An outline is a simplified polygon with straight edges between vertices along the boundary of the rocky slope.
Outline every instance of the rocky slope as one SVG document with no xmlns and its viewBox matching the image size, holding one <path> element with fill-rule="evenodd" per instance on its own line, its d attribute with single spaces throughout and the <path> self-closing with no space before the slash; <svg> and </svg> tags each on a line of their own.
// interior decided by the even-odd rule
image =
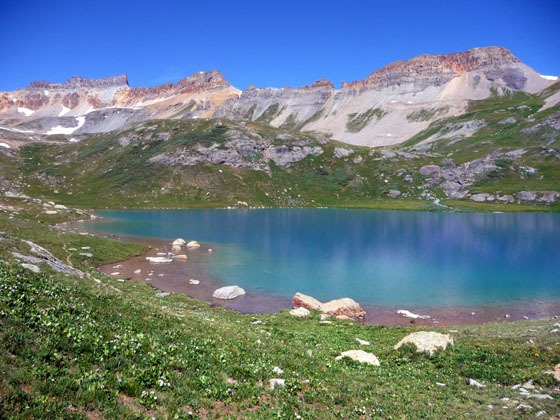
<svg viewBox="0 0 560 420">
<path fill-rule="evenodd" d="M 175 84 L 170 83 L 150 88 L 131 88 L 125 75 L 96 80 L 75 77 L 64 83 L 33 82 L 26 88 L 0 94 L 0 133 L 3 138 L 17 138 L 22 135 L 53 134 L 74 135 L 107 132 L 124 128 L 130 123 L 153 119 L 213 118 L 220 117 L 235 120 L 254 121 L 292 130 L 312 131 L 337 140 L 356 145 L 375 146 L 399 144 L 425 129 L 434 121 L 464 113 L 470 100 L 478 100 L 511 92 L 536 93 L 552 84 L 553 80 L 544 77 L 524 64 L 507 49 L 499 47 L 487 47 L 446 55 L 421 55 L 406 61 L 395 62 L 373 73 L 362 81 L 344 83 L 338 91 L 329 80 L 320 80 L 310 85 L 298 88 L 261 88 L 251 87 L 242 92 L 228 83 L 219 71 L 199 72 Z M 559 99 L 553 98 L 552 107 Z"/>
</svg>

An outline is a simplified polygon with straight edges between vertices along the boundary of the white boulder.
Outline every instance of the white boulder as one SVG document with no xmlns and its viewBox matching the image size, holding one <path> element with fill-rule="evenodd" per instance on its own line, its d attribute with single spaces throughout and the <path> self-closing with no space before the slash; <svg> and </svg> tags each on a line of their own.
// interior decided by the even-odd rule
<svg viewBox="0 0 560 420">
<path fill-rule="evenodd" d="M 362 350 L 351 350 L 340 353 L 340 355 L 335 358 L 335 360 L 340 360 L 344 358 L 349 358 L 358 362 L 363 363 L 379 366 L 380 362 L 374 354 L 366 352 Z"/>
<path fill-rule="evenodd" d="M 411 343 L 415 345 L 417 349 L 417 352 L 425 352 L 431 355 L 437 350 L 440 349 L 445 350 L 448 345 L 453 345 L 453 338 L 449 335 L 435 332 L 421 331 L 419 332 L 415 332 L 410 334 L 405 337 L 395 345 L 394 349 L 398 349 L 403 345 L 407 343 Z"/>
<path fill-rule="evenodd" d="M 193 249 L 200 248 L 200 244 L 196 241 L 191 241 L 187 243 L 186 246 L 189 249 Z"/>
<path fill-rule="evenodd" d="M 215 298 L 225 300 L 229 300 L 246 294 L 245 290 L 235 285 L 233 286 L 228 286 L 220 288 L 214 291 L 213 296 Z"/>
<path fill-rule="evenodd" d="M 298 308 L 290 310 L 289 314 L 292 316 L 299 317 L 306 317 L 310 315 L 310 311 L 307 308 L 301 307 Z"/>
<path fill-rule="evenodd" d="M 183 239 L 182 238 L 178 238 L 172 242 L 172 246 L 175 247 L 179 247 L 179 248 L 184 246 L 187 242 Z"/>
</svg>

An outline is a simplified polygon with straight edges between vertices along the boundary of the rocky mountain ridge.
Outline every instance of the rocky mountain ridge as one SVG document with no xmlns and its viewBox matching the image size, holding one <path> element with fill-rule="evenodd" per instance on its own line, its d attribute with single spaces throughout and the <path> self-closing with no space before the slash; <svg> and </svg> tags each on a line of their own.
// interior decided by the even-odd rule
<svg viewBox="0 0 560 420">
<path fill-rule="evenodd" d="M 536 93 L 555 83 L 522 63 L 507 49 L 500 47 L 474 48 L 465 52 L 442 55 L 423 54 L 406 61 L 398 61 L 372 73 L 362 81 L 344 83 L 339 90 L 326 78 L 299 88 L 257 88 L 253 86 L 241 91 L 230 84 L 219 71 L 199 72 L 178 82 L 147 88 L 133 88 L 129 86 L 126 74 L 97 80 L 74 77 L 65 83 L 33 82 L 26 88 L 0 94 L 0 128 L 3 137 L 19 134 L 75 135 L 106 132 L 124 128 L 132 122 L 156 119 L 223 118 L 235 120 L 254 121 L 285 129 L 317 132 L 324 136 L 355 145 L 380 146 L 402 143 L 428 127 L 434 120 L 464 114 L 469 101 L 512 92 Z"/>
</svg>

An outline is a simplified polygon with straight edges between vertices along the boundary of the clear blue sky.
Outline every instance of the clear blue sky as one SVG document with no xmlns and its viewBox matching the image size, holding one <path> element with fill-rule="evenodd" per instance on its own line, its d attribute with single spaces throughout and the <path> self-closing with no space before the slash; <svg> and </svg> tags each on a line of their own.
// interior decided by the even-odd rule
<svg viewBox="0 0 560 420">
<path fill-rule="evenodd" d="M 261 87 L 301 86 L 322 78 L 330 79 L 338 87 L 341 82 L 362 79 L 374 71 L 398 59 L 407 59 L 422 53 L 451 53 L 481 46 L 500 45 L 508 48 L 524 62 L 543 74 L 560 75 L 560 0 L 393 1 L 389 0 L 323 1 L 288 0 L 232 1 L 213 0 L 183 1 L 118 1 L 1 0 L 0 5 L 0 42 L 3 59 L 0 68 L 0 92 L 24 87 L 34 80 L 61 82 L 75 75 L 97 78 L 126 73 L 131 86 L 148 86 L 177 81 L 197 71 L 219 69 L 230 83 L 242 90 L 251 84 Z"/>
</svg>

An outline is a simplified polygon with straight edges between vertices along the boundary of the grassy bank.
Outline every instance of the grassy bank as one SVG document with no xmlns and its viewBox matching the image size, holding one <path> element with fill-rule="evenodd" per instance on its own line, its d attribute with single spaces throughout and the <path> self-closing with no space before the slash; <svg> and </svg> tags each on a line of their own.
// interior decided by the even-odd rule
<svg viewBox="0 0 560 420">
<path fill-rule="evenodd" d="M 346 320 L 321 325 L 318 315 L 307 319 L 295 319 L 284 312 L 276 315 L 246 316 L 178 295 L 161 298 L 146 284 L 122 283 L 96 275 L 100 283 L 55 275 L 36 274 L 1 264 L 0 269 L 1 381 L 0 416 L 36 418 L 83 418 L 87 416 L 110 418 L 156 417 L 160 418 L 223 417 L 269 418 L 279 416 L 291 418 L 397 418 L 532 417 L 542 409 L 550 416 L 559 414 L 553 378 L 545 372 L 560 362 L 558 333 L 552 333 L 554 319 L 461 328 L 452 333 L 456 343 L 452 349 L 429 356 L 416 354 L 410 349 L 395 351 L 393 347 L 410 329 L 358 325 Z M 382 361 L 379 367 L 367 366 L 347 360 L 334 361 L 339 352 L 360 347 L 355 338 L 371 341 L 372 345 L 362 348 L 375 354 Z M 532 379 L 539 392 L 551 395 L 553 399 L 529 399 L 510 387 Z M 267 384 L 272 377 L 285 379 L 285 388 L 271 390 Z M 466 384 L 469 377 L 485 385 L 483 389 Z M 283 373 L 275 373 L 275 367 L 281 368 Z M 533 407 L 520 409 L 521 403 Z"/>
</svg>

